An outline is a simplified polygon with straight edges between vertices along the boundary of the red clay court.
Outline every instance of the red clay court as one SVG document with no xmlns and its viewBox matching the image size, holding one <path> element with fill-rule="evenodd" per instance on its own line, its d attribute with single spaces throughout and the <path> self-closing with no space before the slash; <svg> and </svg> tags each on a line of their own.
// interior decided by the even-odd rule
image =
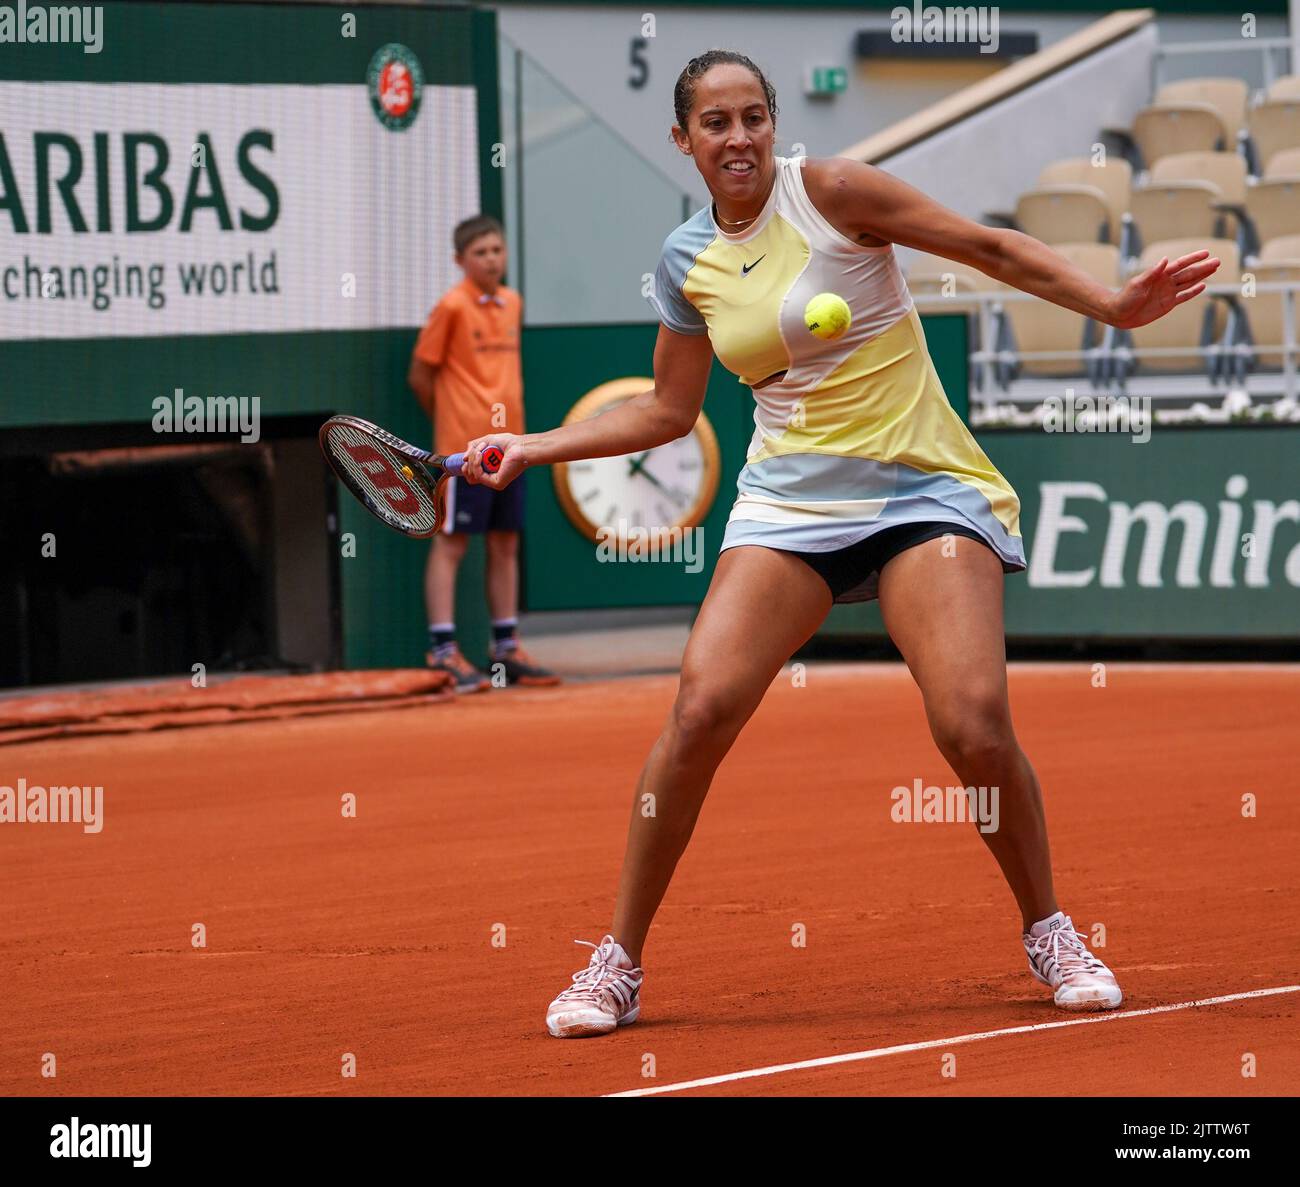
<svg viewBox="0 0 1300 1187">
<path fill-rule="evenodd" d="M 675 695 L 675 676 L 633 677 L 366 712 L 26 742 L 0 747 L 0 783 L 103 784 L 105 825 L 97 836 L 73 826 L 1 828 L 6 1006 L 0 1041 L 0 1094 L 597 1095 L 633 1091 L 773 1095 L 1287 1095 L 1300 1086 L 1297 863 L 1300 807 L 1288 782 L 1300 697 L 1300 667 L 1108 665 L 1106 688 L 1093 688 L 1089 664 L 1012 665 L 1011 688 L 1019 735 L 1044 785 L 1060 902 L 1082 932 L 1104 923 L 1107 959 L 1126 991 L 1123 1008 L 1110 1016 L 1062 1014 L 1025 968 L 1014 901 L 971 825 L 891 823 L 889 790 L 899 785 L 954 782 L 928 735 L 918 694 L 901 665 L 812 665 L 802 688 L 783 673 L 723 766 L 646 947 L 642 1021 L 606 1039 L 561 1043 L 544 1033 L 545 1004 L 587 957 L 572 939 L 599 940 L 609 921 L 635 778 Z M 860 1058 L 737 1078 L 737 1074 L 844 1055 Z M 57 1055 L 58 1078 L 41 1078 L 43 1053 Z M 193 924 L 205 924 L 207 948 L 191 948 Z M 356 1078 L 339 1075 L 344 1053 L 356 1055 Z M 1257 797 L 1257 816 L 1242 817 L 1244 794 Z M 944 1055 L 956 1055 L 955 1078 L 940 1075 Z M 356 818 L 341 813 L 345 793 L 356 794 Z M 806 948 L 791 945 L 795 924 L 806 926 Z"/>
</svg>

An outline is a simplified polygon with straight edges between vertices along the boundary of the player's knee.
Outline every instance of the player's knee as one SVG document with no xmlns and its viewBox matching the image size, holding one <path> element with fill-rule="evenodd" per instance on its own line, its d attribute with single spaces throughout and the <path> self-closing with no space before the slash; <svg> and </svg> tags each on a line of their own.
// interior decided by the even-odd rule
<svg viewBox="0 0 1300 1187">
<path fill-rule="evenodd" d="M 679 742 L 689 748 L 707 746 L 723 740 L 743 724 L 743 712 L 737 698 L 723 687 L 716 685 L 694 684 L 684 679 L 671 713 L 671 725 Z"/>
<path fill-rule="evenodd" d="M 999 692 L 977 693 L 958 698 L 950 705 L 931 709 L 929 715 L 932 734 L 941 751 L 951 762 L 981 766 L 995 765 L 1011 759 L 1018 749 L 1005 698 Z"/>
</svg>

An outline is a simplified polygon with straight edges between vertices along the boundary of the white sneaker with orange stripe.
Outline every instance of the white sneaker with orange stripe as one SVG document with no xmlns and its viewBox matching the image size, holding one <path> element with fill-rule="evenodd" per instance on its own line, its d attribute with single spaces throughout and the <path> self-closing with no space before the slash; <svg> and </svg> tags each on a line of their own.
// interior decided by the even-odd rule
<svg viewBox="0 0 1300 1187">
<path fill-rule="evenodd" d="M 1037 923 L 1022 938 L 1031 972 L 1035 978 L 1053 989 L 1055 1004 L 1062 1009 L 1079 1011 L 1113 1009 L 1120 1005 L 1123 996 L 1111 970 L 1087 948 L 1084 936 L 1074 930 L 1071 918 L 1058 911 L 1055 915 Z"/>
<path fill-rule="evenodd" d="M 639 991 L 643 978 L 643 970 L 635 965 L 611 935 L 606 935 L 598 945 L 585 941 L 574 941 L 595 949 L 587 967 L 572 976 L 573 983 L 552 1001 L 547 1012 L 547 1029 L 552 1036 L 563 1038 L 591 1037 L 606 1034 L 635 1021 L 639 1015 Z"/>
</svg>

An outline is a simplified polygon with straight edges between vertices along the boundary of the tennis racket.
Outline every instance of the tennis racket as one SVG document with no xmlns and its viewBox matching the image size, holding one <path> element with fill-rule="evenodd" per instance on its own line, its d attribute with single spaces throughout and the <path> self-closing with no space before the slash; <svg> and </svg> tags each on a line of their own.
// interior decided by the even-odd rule
<svg viewBox="0 0 1300 1187">
<path fill-rule="evenodd" d="M 394 530 L 415 538 L 427 538 L 440 531 L 445 515 L 444 489 L 448 478 L 462 472 L 465 454 L 438 455 L 419 449 L 368 421 L 353 416 L 339 415 L 326 420 L 319 431 L 319 441 L 323 454 L 340 482 L 375 516 Z M 503 451 L 494 445 L 482 451 L 481 462 L 484 472 L 495 473 L 502 463 Z"/>
</svg>

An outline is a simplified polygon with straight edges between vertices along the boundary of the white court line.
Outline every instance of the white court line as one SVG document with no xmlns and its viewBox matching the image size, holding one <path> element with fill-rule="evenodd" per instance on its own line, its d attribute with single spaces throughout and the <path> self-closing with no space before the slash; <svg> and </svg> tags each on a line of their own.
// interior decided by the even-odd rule
<svg viewBox="0 0 1300 1187">
<path fill-rule="evenodd" d="M 752 1078 L 880 1058 L 887 1056 L 970 1043 L 986 1039 L 1160 1014 L 1257 998 L 1300 992 L 1300 984 L 1245 992 L 1138 1010 L 1093 1014 L 1080 1018 L 1022 1026 L 825 1057 L 731 1073 L 661 1086 L 607 1094 L 611 1097 L 642 1097 L 720 1084 Z"/>
<path fill-rule="evenodd" d="M 1005 665 L 1012 673 L 1063 675 L 1074 675 L 1091 670 L 1094 662 L 1104 662 L 1108 670 L 1170 674 L 1191 673 L 1246 673 L 1255 675 L 1275 672 L 1291 674 L 1300 671 L 1300 663 L 1289 661 L 1272 663 L 1268 662 L 1228 661 L 1218 663 L 1207 661 L 1157 661 L 1011 660 Z M 821 675 L 861 676 L 867 673 L 884 676 L 911 675 L 902 661 L 822 660 L 801 661 Z"/>
</svg>

